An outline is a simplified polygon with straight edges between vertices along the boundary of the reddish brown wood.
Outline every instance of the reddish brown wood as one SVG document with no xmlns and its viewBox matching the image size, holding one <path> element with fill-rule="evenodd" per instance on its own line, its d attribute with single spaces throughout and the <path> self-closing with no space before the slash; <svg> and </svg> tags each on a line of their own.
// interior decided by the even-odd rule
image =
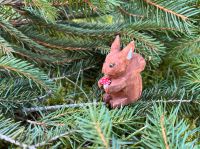
<svg viewBox="0 0 200 149">
<path fill-rule="evenodd" d="M 123 50 L 120 50 L 120 38 L 118 35 L 112 44 L 110 52 L 107 56 L 103 65 L 102 72 L 104 75 L 104 77 L 99 80 L 98 85 L 100 88 L 103 87 L 105 91 L 105 95 L 104 95 L 103 99 L 106 103 L 110 104 L 112 108 L 123 106 L 134 102 L 138 100 L 141 95 L 142 91 L 142 79 L 140 74 L 144 69 L 146 64 L 145 60 L 140 54 L 134 53 L 134 47 L 135 49 L 134 41 L 130 42 Z M 104 78 L 105 81 L 105 76 L 106 80 L 110 79 L 111 83 L 109 84 L 102 84 L 102 82 L 106 82 L 101 80 Z"/>
</svg>

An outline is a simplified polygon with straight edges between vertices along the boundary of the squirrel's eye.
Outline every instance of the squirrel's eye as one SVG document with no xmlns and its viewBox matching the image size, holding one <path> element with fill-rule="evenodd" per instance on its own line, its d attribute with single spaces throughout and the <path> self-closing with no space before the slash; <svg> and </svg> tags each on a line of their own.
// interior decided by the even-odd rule
<svg viewBox="0 0 200 149">
<path fill-rule="evenodd" d="M 115 66 L 115 65 L 116 64 L 112 63 L 110 64 L 109 65 L 110 69 L 111 68 Z"/>
</svg>

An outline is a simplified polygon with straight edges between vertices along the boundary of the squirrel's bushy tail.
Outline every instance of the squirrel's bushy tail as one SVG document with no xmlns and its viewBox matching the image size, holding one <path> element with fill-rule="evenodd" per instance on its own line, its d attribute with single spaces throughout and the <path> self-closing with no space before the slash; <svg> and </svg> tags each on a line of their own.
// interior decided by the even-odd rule
<svg viewBox="0 0 200 149">
<path fill-rule="evenodd" d="M 133 58 L 134 62 L 134 66 L 138 67 L 134 69 L 136 70 L 135 71 L 139 72 L 139 73 L 143 71 L 145 69 L 146 63 L 145 59 L 139 54 L 135 54 L 135 56 Z"/>
</svg>

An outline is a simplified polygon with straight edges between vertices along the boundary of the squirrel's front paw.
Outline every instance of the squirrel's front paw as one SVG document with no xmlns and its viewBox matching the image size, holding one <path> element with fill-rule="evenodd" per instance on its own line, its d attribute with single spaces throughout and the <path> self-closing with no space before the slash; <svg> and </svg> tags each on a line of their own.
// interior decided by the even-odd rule
<svg viewBox="0 0 200 149">
<path fill-rule="evenodd" d="M 109 85 L 103 85 L 103 87 L 106 93 L 109 94 L 110 93 L 110 89 Z"/>
<path fill-rule="evenodd" d="M 106 93 L 108 94 L 112 93 L 112 89 L 111 91 L 112 88 L 108 85 L 104 85 L 103 87 Z"/>
<path fill-rule="evenodd" d="M 98 86 L 100 89 L 103 85 L 100 80 L 99 82 L 98 80 Z"/>
</svg>

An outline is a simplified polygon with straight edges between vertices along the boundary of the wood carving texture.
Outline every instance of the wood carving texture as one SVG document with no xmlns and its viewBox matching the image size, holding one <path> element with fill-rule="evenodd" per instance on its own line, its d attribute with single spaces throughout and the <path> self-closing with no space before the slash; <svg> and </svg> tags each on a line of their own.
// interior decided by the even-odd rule
<svg viewBox="0 0 200 149">
<path fill-rule="evenodd" d="M 110 52 L 107 56 L 103 65 L 102 72 L 105 75 L 98 81 L 98 85 L 100 88 L 103 87 L 105 91 L 104 97 L 103 98 L 104 102 L 108 103 L 112 108 L 114 108 L 126 105 L 134 102 L 138 100 L 141 95 L 142 91 L 142 78 L 140 73 L 144 70 L 146 64 L 145 60 L 140 54 L 134 53 L 134 50 L 135 46 L 133 41 L 128 44 L 124 49 L 120 50 L 120 38 L 118 35 L 111 46 Z M 108 78 L 111 83 L 107 84 L 109 83 L 104 84 L 101 82 L 105 82 Z"/>
</svg>

